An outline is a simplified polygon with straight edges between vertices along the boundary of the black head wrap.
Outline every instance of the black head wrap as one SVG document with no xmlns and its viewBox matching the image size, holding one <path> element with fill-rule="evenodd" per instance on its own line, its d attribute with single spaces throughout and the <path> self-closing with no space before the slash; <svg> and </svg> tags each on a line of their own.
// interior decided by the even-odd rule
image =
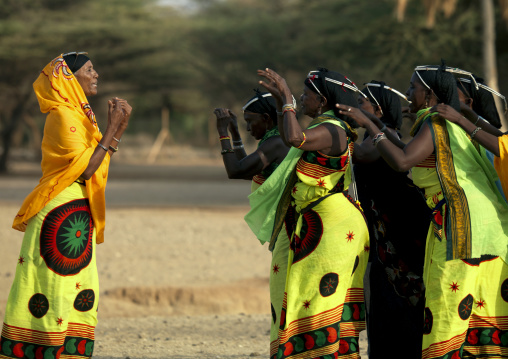
<svg viewBox="0 0 508 359">
<path fill-rule="evenodd" d="M 355 84 L 346 77 L 338 72 L 330 71 L 324 68 L 318 68 L 318 70 L 310 72 L 304 83 L 307 87 L 314 92 L 326 98 L 329 106 L 333 108 L 334 115 L 347 123 L 354 128 L 358 127 L 357 123 L 347 116 L 340 114 L 338 109 L 334 106 L 338 103 L 353 107 L 358 107 L 356 92 L 358 91 L 353 90 L 349 87 L 357 88 Z M 325 80 L 326 78 L 331 79 L 332 81 Z M 346 86 L 340 84 L 342 84 L 348 85 Z"/>
<path fill-rule="evenodd" d="M 244 111 L 260 114 L 268 113 L 270 117 L 275 125 L 277 124 L 277 114 L 275 101 L 273 97 L 270 93 L 266 92 L 260 92 L 259 89 L 255 89 L 256 95 L 249 100 L 243 108 L 243 112 Z"/>
<path fill-rule="evenodd" d="M 78 53 L 72 52 L 74 53 L 68 53 L 63 55 L 63 57 L 70 70 L 74 73 L 80 69 L 84 64 L 90 60 L 90 58 L 83 53 Z"/>
<path fill-rule="evenodd" d="M 419 81 L 423 80 L 425 88 L 430 87 L 438 98 L 438 102 L 441 103 L 447 104 L 454 108 L 455 110 L 460 111 L 460 103 L 457 90 L 456 81 L 454 75 L 446 70 L 447 69 L 443 61 L 441 66 L 422 66 L 424 69 L 417 69 L 415 72 L 420 76 Z"/>
<path fill-rule="evenodd" d="M 484 118 L 495 127 L 499 129 L 501 126 L 501 122 L 494 98 L 492 93 L 484 88 L 480 87 L 477 88 L 469 79 L 458 79 L 457 82 L 458 87 L 465 95 L 473 100 L 473 111 Z M 481 78 L 475 77 L 476 82 L 479 84 L 484 84 L 484 80 Z"/>
<path fill-rule="evenodd" d="M 384 82 L 372 80 L 371 83 L 380 85 L 380 87 L 369 86 L 363 89 L 362 93 L 368 97 L 372 104 L 380 106 L 382 111 L 381 121 L 388 127 L 396 129 L 400 129 L 402 124 L 402 116 L 400 98 L 395 92 L 389 90 Z"/>
</svg>

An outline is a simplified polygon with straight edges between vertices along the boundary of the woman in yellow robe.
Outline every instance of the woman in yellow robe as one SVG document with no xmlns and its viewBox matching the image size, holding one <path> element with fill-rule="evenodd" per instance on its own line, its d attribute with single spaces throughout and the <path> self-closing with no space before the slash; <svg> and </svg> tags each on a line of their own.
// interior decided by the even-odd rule
<svg viewBox="0 0 508 359">
<path fill-rule="evenodd" d="M 13 284 L 9 296 L 1 336 L 0 358 L 85 358 L 92 357 L 99 295 L 98 277 L 95 259 L 95 245 L 104 241 L 105 213 L 105 192 L 110 156 L 118 150 L 118 145 L 125 130 L 132 110 L 126 101 L 116 98 L 109 101 L 108 124 L 103 135 L 100 131 L 87 98 L 97 93 L 98 75 L 86 53 L 67 53 L 52 60 L 41 72 L 33 86 L 42 112 L 47 113 L 42 144 L 42 176 L 38 186 L 27 196 L 14 220 L 13 228 L 25 232 Z"/>
<path fill-rule="evenodd" d="M 363 301 L 363 279 L 368 257 L 368 232 L 363 213 L 357 201 L 348 195 L 348 187 L 352 182 L 351 159 L 355 132 L 342 116 L 337 117 L 332 105 L 339 99 L 346 101 L 353 107 L 357 107 L 356 94 L 358 90 L 354 84 L 341 74 L 323 69 L 311 72 L 306 79 L 301 101 L 302 113 L 314 118 L 308 129 L 302 129 L 297 121 L 291 93 L 284 79 L 271 70 L 257 72 L 267 80 L 260 83 L 275 97 L 280 115 L 278 122 L 281 136 L 286 143 L 292 147 L 285 159 L 260 188 L 249 196 L 251 210 L 245 218 L 247 222 L 260 241 L 270 243 L 274 258 L 287 259 L 287 266 L 273 268 L 281 278 L 279 291 L 282 298 L 282 309 L 273 313 L 270 358 L 332 358 L 340 356 L 351 358 L 359 358 L 358 333 L 365 328 L 365 307 Z M 289 237 L 289 243 L 280 239 Z M 272 293 L 278 290 L 271 287 Z"/>
</svg>

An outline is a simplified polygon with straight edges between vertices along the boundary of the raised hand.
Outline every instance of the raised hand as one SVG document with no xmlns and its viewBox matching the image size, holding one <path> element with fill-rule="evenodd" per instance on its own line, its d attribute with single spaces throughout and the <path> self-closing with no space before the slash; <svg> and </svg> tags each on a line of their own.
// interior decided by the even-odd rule
<svg viewBox="0 0 508 359">
<path fill-rule="evenodd" d="M 127 128 L 131 113 L 132 113 L 132 108 L 129 103 L 125 100 L 124 99 L 116 98 L 118 102 L 118 104 L 121 108 L 123 113 L 123 117 L 122 121 L 120 125 L 123 129 Z"/>
<path fill-rule="evenodd" d="M 233 120 L 236 124 L 236 115 L 228 109 L 226 108 L 215 108 L 213 112 L 215 115 L 217 119 L 217 130 L 222 134 L 227 134 L 227 130 L 230 125 L 230 124 Z"/>
<path fill-rule="evenodd" d="M 265 77 L 266 81 L 260 80 L 259 84 L 264 87 L 267 91 L 271 93 L 275 100 L 279 103 L 292 103 L 292 95 L 290 90 L 286 82 L 286 80 L 273 70 L 266 68 L 268 69 L 262 70 L 258 70 L 257 73 L 260 76 Z"/>
<path fill-rule="evenodd" d="M 229 123 L 228 128 L 231 134 L 235 136 L 235 135 L 240 136 L 238 127 L 237 118 L 236 114 L 230 110 L 228 110 L 230 118 L 230 122 Z"/>
<path fill-rule="evenodd" d="M 353 119 L 358 125 L 362 127 L 366 127 L 369 123 L 373 122 L 367 117 L 365 113 L 358 108 L 352 107 L 347 105 L 337 104 L 336 103 L 336 107 L 340 110 L 339 111 L 340 114 L 345 115 Z"/>
<path fill-rule="evenodd" d="M 458 124 L 465 119 L 463 115 L 458 112 L 452 107 L 448 105 L 444 104 L 439 104 L 434 106 L 430 109 L 430 113 L 432 113 L 436 112 L 441 116 L 453 123 Z"/>
<path fill-rule="evenodd" d="M 108 100 L 108 127 L 111 126 L 115 131 L 119 128 L 123 121 L 125 116 L 124 109 L 123 110 L 124 105 L 119 98 L 113 98 L 110 100 Z"/>
</svg>

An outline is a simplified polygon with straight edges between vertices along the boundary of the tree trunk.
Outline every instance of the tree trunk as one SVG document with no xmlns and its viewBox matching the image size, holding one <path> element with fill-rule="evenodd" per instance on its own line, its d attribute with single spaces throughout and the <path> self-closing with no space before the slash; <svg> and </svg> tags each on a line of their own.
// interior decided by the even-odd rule
<svg viewBox="0 0 508 359">
<path fill-rule="evenodd" d="M 499 91 L 497 66 L 496 57 L 496 47 L 495 43 L 496 39 L 495 28 L 495 17 L 493 0 L 482 0 L 482 7 L 483 41 L 483 63 L 485 79 L 487 85 L 496 91 Z M 494 96 L 497 108 L 500 115 L 503 130 L 506 131 L 507 127 L 506 119 L 503 112 L 504 110 L 504 105 L 501 100 L 496 96 Z"/>
</svg>

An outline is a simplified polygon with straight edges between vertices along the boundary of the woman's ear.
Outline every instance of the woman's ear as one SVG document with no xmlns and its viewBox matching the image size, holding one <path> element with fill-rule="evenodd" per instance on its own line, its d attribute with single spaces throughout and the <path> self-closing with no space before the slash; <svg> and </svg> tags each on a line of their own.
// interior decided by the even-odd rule
<svg viewBox="0 0 508 359">
<path fill-rule="evenodd" d="M 381 108 L 379 105 L 373 105 L 374 109 L 375 109 L 374 113 L 376 117 L 381 118 L 383 115 Z"/>
<path fill-rule="evenodd" d="M 323 107 L 325 107 L 327 105 L 327 101 L 326 97 L 322 96 L 320 96 L 320 101 Z"/>
<path fill-rule="evenodd" d="M 466 105 L 468 105 L 472 110 L 473 106 L 473 99 L 471 98 L 469 98 L 465 100 Z"/>
<path fill-rule="evenodd" d="M 274 121 L 268 113 L 263 113 L 263 120 L 266 124 L 267 125 L 267 129 L 269 129 L 273 128 L 275 123 Z"/>
</svg>

